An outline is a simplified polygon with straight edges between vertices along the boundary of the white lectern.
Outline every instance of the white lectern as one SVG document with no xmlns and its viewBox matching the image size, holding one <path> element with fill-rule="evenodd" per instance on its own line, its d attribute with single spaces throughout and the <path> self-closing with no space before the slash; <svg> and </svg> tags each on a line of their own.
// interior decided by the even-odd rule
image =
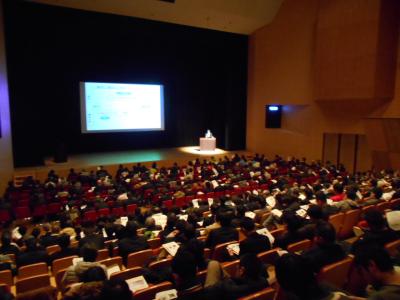
<svg viewBox="0 0 400 300">
<path fill-rule="evenodd" d="M 201 137 L 200 140 L 200 151 L 215 151 L 216 147 L 216 138 L 214 137 L 206 138 L 208 137 Z"/>
</svg>

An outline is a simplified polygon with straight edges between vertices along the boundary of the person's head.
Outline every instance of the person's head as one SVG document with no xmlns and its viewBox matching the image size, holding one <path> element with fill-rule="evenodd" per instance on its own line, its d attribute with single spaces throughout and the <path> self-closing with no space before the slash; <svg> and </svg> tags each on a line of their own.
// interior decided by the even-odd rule
<svg viewBox="0 0 400 300">
<path fill-rule="evenodd" d="M 292 233 L 296 232 L 302 225 L 302 222 L 300 218 L 295 213 L 288 211 L 287 211 L 283 213 L 282 218 L 283 221 L 287 226 L 288 231 Z"/>
<path fill-rule="evenodd" d="M 132 300 L 133 296 L 126 281 L 121 279 L 110 279 L 112 280 L 108 280 L 104 281 L 102 291 L 102 296 L 101 298 L 105 300 L 108 299 L 128 300 Z"/>
<path fill-rule="evenodd" d="M 327 198 L 324 192 L 322 191 L 318 191 L 320 192 L 317 192 L 315 196 L 316 196 L 317 205 L 322 206 L 326 204 L 327 202 Z"/>
<path fill-rule="evenodd" d="M 178 282 L 182 282 L 183 281 L 192 279 L 196 277 L 197 268 L 196 267 L 196 262 L 195 258 L 193 254 L 187 251 L 178 251 L 172 261 L 172 265 L 171 265 L 173 273 L 177 275 L 178 277 Z"/>
<path fill-rule="evenodd" d="M 371 192 L 373 195 L 375 199 L 381 199 L 382 195 L 383 195 L 383 191 L 382 188 L 376 187 L 374 187 L 371 191 Z"/>
<path fill-rule="evenodd" d="M 256 254 L 252 253 L 247 253 L 249 254 L 242 255 L 240 259 L 240 270 L 239 268 L 240 277 L 245 277 L 255 279 L 260 278 L 262 270 L 262 264 Z"/>
<path fill-rule="evenodd" d="M 382 230 L 385 226 L 385 220 L 382 213 L 379 211 L 375 209 L 373 210 L 367 211 L 364 216 L 365 221 L 367 222 L 368 226 L 371 230 Z"/>
<path fill-rule="evenodd" d="M 255 225 L 254 221 L 250 218 L 248 217 L 246 217 L 242 219 L 241 226 L 242 229 L 246 235 L 254 231 L 255 229 Z"/>
<path fill-rule="evenodd" d="M 129 237 L 133 237 L 137 235 L 137 230 L 139 227 L 136 221 L 128 221 L 126 225 L 126 232 Z"/>
<path fill-rule="evenodd" d="M 309 216 L 312 221 L 322 220 L 323 218 L 323 213 L 321 207 L 317 205 L 310 205 L 307 211 L 308 216 Z"/>
<path fill-rule="evenodd" d="M 306 259 L 301 256 L 296 254 L 289 253 L 279 257 L 275 265 L 276 278 L 279 284 L 285 292 L 291 293 L 295 295 L 300 299 L 307 299 L 308 292 L 311 287 L 316 285 L 316 281 L 314 273 L 312 269 L 307 262 Z"/>
<path fill-rule="evenodd" d="M 188 240 L 192 239 L 196 237 L 196 231 L 195 227 L 191 224 L 189 223 L 185 223 L 185 225 L 183 231 L 185 237 L 187 241 Z"/>
<path fill-rule="evenodd" d="M 147 217 L 145 221 L 145 227 L 149 229 L 153 229 L 155 226 L 155 219 L 151 217 Z"/>
<path fill-rule="evenodd" d="M 220 210 L 217 215 L 217 218 L 220 223 L 221 226 L 224 227 L 228 227 L 232 224 L 231 223 L 233 216 L 233 212 L 229 210 L 226 211 Z"/>
<path fill-rule="evenodd" d="M 375 244 L 368 243 L 356 248 L 355 254 L 355 258 L 354 263 L 359 269 L 365 281 L 371 284 L 378 285 L 382 284 L 385 276 L 385 274 L 390 274 L 394 272 L 394 267 L 393 262 L 388 252 L 384 248 L 379 246 Z"/>
<path fill-rule="evenodd" d="M 32 237 L 29 237 L 26 241 L 25 239 L 25 244 L 28 252 L 31 251 L 36 251 L 37 249 L 36 239 Z"/>
<path fill-rule="evenodd" d="M 64 249 L 68 248 L 70 245 L 70 236 L 66 234 L 63 234 L 58 237 L 58 243 L 61 248 Z"/>
<path fill-rule="evenodd" d="M 22 237 L 26 235 L 27 231 L 27 227 L 23 225 L 22 225 L 18 227 L 18 232 Z"/>
<path fill-rule="evenodd" d="M 85 262 L 94 262 L 96 261 L 98 252 L 96 248 L 92 246 L 88 245 L 86 245 L 82 247 L 81 252 L 82 257 Z"/>
<path fill-rule="evenodd" d="M 107 279 L 107 277 L 103 268 L 99 266 L 94 266 L 96 267 L 92 267 L 83 272 L 83 273 L 80 279 L 85 283 L 90 282 L 99 281 L 103 281 Z"/>
<path fill-rule="evenodd" d="M 173 213 L 172 213 L 168 215 L 167 219 L 166 228 L 171 229 L 173 229 L 175 226 L 178 219 L 176 215 Z"/>
<path fill-rule="evenodd" d="M 342 194 L 344 189 L 342 184 L 338 183 L 334 184 L 333 188 L 336 194 Z"/>
<path fill-rule="evenodd" d="M 354 190 L 349 190 L 348 192 L 347 190 L 346 197 L 349 199 L 355 201 L 357 198 L 357 192 Z"/>
<path fill-rule="evenodd" d="M 40 228 L 36 227 L 35 226 L 32 230 L 31 235 L 36 239 L 39 237 L 40 233 Z"/>
<path fill-rule="evenodd" d="M 11 233 L 8 231 L 3 231 L 1 239 L 1 243 L 3 247 L 5 246 L 9 246 L 11 243 L 11 238 L 12 240 Z"/>
<path fill-rule="evenodd" d="M 333 244 L 336 240 L 336 233 L 335 229 L 331 223 L 324 221 L 320 221 L 316 224 L 315 233 L 315 242 L 320 245 L 329 244 Z"/>
</svg>

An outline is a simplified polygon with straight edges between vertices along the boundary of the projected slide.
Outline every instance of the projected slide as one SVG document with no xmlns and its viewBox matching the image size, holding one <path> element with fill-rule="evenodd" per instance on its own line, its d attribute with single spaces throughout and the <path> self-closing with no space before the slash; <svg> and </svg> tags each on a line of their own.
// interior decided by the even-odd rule
<svg viewBox="0 0 400 300">
<path fill-rule="evenodd" d="M 163 85 L 143 84 L 125 84 L 84 82 L 80 82 L 81 100 L 81 128 L 83 133 L 131 131 L 164 130 L 164 112 L 163 89 Z"/>
</svg>

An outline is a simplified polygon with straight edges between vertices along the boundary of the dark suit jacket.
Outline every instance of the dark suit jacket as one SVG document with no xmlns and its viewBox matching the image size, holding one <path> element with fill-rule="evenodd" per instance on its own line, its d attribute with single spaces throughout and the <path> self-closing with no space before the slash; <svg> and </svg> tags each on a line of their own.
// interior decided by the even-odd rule
<svg viewBox="0 0 400 300">
<path fill-rule="evenodd" d="M 271 245 L 269 240 L 266 236 L 258 234 L 257 232 L 253 232 L 244 240 L 240 242 L 240 255 L 243 255 L 248 253 L 252 253 L 257 254 L 271 249 Z"/>
<path fill-rule="evenodd" d="M 323 245 L 316 245 L 311 248 L 303 253 L 302 256 L 308 260 L 313 269 L 316 274 L 325 266 L 344 259 L 346 255 L 344 251 L 340 245 L 333 243 L 335 244 Z"/>
<path fill-rule="evenodd" d="M 104 249 L 105 245 L 104 244 L 104 238 L 102 235 L 96 234 L 86 235 L 83 239 L 82 238 L 79 242 L 79 248 L 81 248 L 86 245 L 90 245 L 98 250 Z"/>
<path fill-rule="evenodd" d="M 206 241 L 206 247 L 209 248 L 214 248 L 216 245 L 232 241 L 238 240 L 239 236 L 237 231 L 236 228 L 230 227 L 220 227 L 222 228 L 215 229 L 210 232 L 208 237 Z"/>
<path fill-rule="evenodd" d="M 51 263 L 55 260 L 66 257 L 70 256 L 77 255 L 79 256 L 79 252 L 77 249 L 71 248 L 67 248 L 65 249 L 61 249 L 63 250 L 54 253 L 50 255 L 49 259 L 49 263 Z"/>
<path fill-rule="evenodd" d="M 138 237 L 128 237 L 121 239 L 118 243 L 119 252 L 120 254 L 123 258 L 125 263 L 126 263 L 127 257 L 130 253 L 132 253 L 147 249 L 149 248 L 148 244 L 145 238 L 137 236 Z"/>
<path fill-rule="evenodd" d="M 53 235 L 49 233 L 47 234 L 46 234 L 40 238 L 40 245 L 45 248 L 49 246 L 56 245 L 58 244 L 58 235 Z"/>
<path fill-rule="evenodd" d="M 22 266 L 38 263 L 43 262 L 48 263 L 48 256 L 45 250 L 36 250 L 36 251 L 32 251 L 26 252 L 20 254 L 17 260 L 17 266 L 18 268 Z"/>
</svg>

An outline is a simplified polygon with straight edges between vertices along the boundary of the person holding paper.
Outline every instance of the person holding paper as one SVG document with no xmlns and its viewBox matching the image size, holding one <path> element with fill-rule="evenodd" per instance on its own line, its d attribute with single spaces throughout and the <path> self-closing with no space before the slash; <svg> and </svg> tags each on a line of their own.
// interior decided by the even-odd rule
<svg viewBox="0 0 400 300">
<path fill-rule="evenodd" d="M 254 222 L 251 218 L 245 217 L 242 222 L 241 228 L 246 238 L 240 242 L 240 256 L 248 253 L 252 253 L 257 254 L 271 249 L 271 243 L 267 237 L 256 232 Z"/>
<path fill-rule="evenodd" d="M 220 228 L 215 229 L 210 232 L 206 241 L 206 247 L 210 248 L 214 248 L 216 245 L 232 241 L 238 240 L 239 237 L 238 232 L 235 228 L 231 226 L 231 221 L 233 217 L 233 212 L 229 210 L 230 211 L 218 211 L 217 218 L 221 226 Z"/>
<path fill-rule="evenodd" d="M 129 254 L 150 248 L 145 237 L 137 235 L 137 231 L 138 227 L 137 223 L 134 221 L 128 221 L 125 228 L 124 238 L 120 239 L 118 243 L 119 252 L 122 257 L 125 265 Z"/>
</svg>

